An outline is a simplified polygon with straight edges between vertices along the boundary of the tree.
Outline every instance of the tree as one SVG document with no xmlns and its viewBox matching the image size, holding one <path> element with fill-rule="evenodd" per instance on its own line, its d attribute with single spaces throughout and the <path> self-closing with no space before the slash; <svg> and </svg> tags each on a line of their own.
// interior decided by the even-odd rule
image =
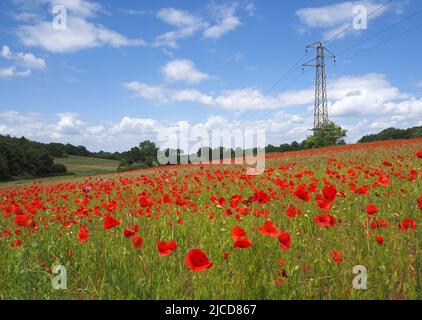
<svg viewBox="0 0 422 320">
<path fill-rule="evenodd" d="M 329 121 L 327 123 L 319 128 L 315 132 L 313 136 L 308 136 L 304 143 L 304 148 L 318 148 L 336 145 L 344 145 L 345 143 L 344 137 L 345 138 L 348 131 L 333 123 L 335 122 Z"/>
</svg>

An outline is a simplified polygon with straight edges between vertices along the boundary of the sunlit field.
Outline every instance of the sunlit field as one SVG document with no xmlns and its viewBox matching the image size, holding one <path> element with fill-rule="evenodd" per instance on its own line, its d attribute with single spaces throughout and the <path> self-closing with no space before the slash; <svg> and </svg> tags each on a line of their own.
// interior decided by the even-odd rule
<svg viewBox="0 0 422 320">
<path fill-rule="evenodd" d="M 0 262 L 0 299 L 341 299 L 421 299 L 422 249 L 421 229 L 422 195 L 422 139 L 357 145 L 268 155 L 265 174 L 258 176 L 245 176 L 246 167 L 231 165 L 186 165 L 75 179 L 55 183 L 33 182 L 22 186 L 0 189 L 0 248 L 2 255 Z M 67 269 L 67 289 L 55 289 L 52 284 L 54 268 L 59 264 Z M 354 268 L 359 264 L 367 270 L 366 289 L 354 289 Z"/>
</svg>

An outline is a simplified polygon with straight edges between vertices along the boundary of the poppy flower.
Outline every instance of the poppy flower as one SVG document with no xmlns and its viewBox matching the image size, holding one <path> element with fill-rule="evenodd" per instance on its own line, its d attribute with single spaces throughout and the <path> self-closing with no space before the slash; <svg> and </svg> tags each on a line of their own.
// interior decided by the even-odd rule
<svg viewBox="0 0 422 320">
<path fill-rule="evenodd" d="M 297 188 L 294 194 L 303 201 L 308 202 L 311 200 L 311 196 L 310 195 L 306 190 L 306 186 L 302 185 Z"/>
<path fill-rule="evenodd" d="M 290 249 L 291 245 L 291 238 L 289 233 L 287 232 L 282 232 L 279 237 L 280 248 L 284 251 L 286 251 Z"/>
<path fill-rule="evenodd" d="M 16 239 L 18 240 L 15 240 L 9 245 L 13 248 L 17 248 L 21 247 L 22 243 L 22 240 L 20 239 Z"/>
<path fill-rule="evenodd" d="M 378 219 L 380 220 L 375 220 L 371 222 L 371 227 L 374 231 L 376 229 L 387 228 L 388 226 L 388 224 L 386 220 L 384 219 Z"/>
<path fill-rule="evenodd" d="M 23 215 L 18 215 L 15 217 L 14 224 L 16 226 L 25 227 L 29 227 L 31 224 L 32 218 L 31 216 Z"/>
<path fill-rule="evenodd" d="M 319 208 L 324 211 L 329 211 L 332 207 L 331 202 L 327 200 L 323 199 L 321 199 L 317 201 L 318 207 Z"/>
<path fill-rule="evenodd" d="M 377 207 L 373 204 L 369 204 L 366 206 L 366 210 L 367 214 L 373 215 L 374 214 L 378 213 L 378 211 Z"/>
<path fill-rule="evenodd" d="M 381 236 L 375 236 L 375 239 L 378 244 L 382 245 L 384 242 L 384 238 Z"/>
<path fill-rule="evenodd" d="M 264 237 L 265 236 L 270 235 L 271 237 L 276 238 L 280 232 L 280 229 L 275 227 L 275 223 L 273 221 L 269 220 L 267 221 L 265 221 L 263 226 L 258 228 L 258 229 Z"/>
<path fill-rule="evenodd" d="M 413 232 L 416 226 L 416 222 L 413 219 L 409 218 L 404 218 L 399 224 L 399 228 L 404 232 L 408 231 L 409 229 Z"/>
<path fill-rule="evenodd" d="M 109 214 L 105 214 L 107 215 L 104 215 L 104 221 L 103 226 L 105 230 L 110 229 L 121 224 L 121 221 L 114 218 Z"/>
<path fill-rule="evenodd" d="M 296 216 L 297 215 L 301 215 L 301 210 L 294 206 L 290 206 L 288 210 L 287 210 L 285 214 L 290 218 L 292 218 Z"/>
<path fill-rule="evenodd" d="M 149 197 L 145 196 L 144 196 L 139 199 L 139 203 L 141 207 L 150 207 L 154 204 L 153 203 Z"/>
<path fill-rule="evenodd" d="M 329 186 L 325 186 L 322 191 L 324 196 L 325 200 L 329 202 L 333 202 L 336 198 L 337 194 L 337 190 L 335 186 L 331 185 Z"/>
<path fill-rule="evenodd" d="M 365 186 L 360 187 L 358 192 L 360 195 L 364 195 L 369 193 L 369 187 L 367 185 L 363 185 Z"/>
<path fill-rule="evenodd" d="M 166 256 L 170 254 L 172 252 L 177 249 L 177 245 L 175 241 L 171 240 L 166 242 L 157 241 L 157 248 L 161 256 Z"/>
<path fill-rule="evenodd" d="M 234 226 L 231 231 L 233 235 L 232 236 L 231 238 L 236 241 L 238 239 L 242 237 L 246 236 L 246 232 L 241 228 L 238 226 Z"/>
<path fill-rule="evenodd" d="M 241 237 L 237 239 L 233 245 L 233 248 L 248 248 L 252 246 L 253 242 L 249 238 L 245 237 Z"/>
<path fill-rule="evenodd" d="M 83 243 L 89 238 L 89 232 L 85 225 L 81 225 L 79 229 L 78 238 L 82 244 Z"/>
<path fill-rule="evenodd" d="M 343 260 L 342 256 L 340 252 L 336 250 L 333 250 L 330 254 L 334 262 L 339 263 L 341 263 Z"/>
<path fill-rule="evenodd" d="M 202 250 L 198 249 L 192 249 L 186 254 L 185 259 L 185 263 L 187 268 L 197 272 L 207 269 L 211 268 L 213 264 L 214 263 L 210 261 L 207 256 Z"/>
<path fill-rule="evenodd" d="M 242 200 L 242 196 L 240 195 L 233 195 L 230 201 L 231 208 L 236 209 L 241 202 Z"/>
<path fill-rule="evenodd" d="M 422 210 L 422 196 L 420 196 L 417 200 L 419 209 Z"/>
<path fill-rule="evenodd" d="M 126 229 L 124 229 L 123 233 L 126 238 L 129 238 L 135 235 L 138 230 L 138 224 L 135 224 L 132 229 L 129 225 Z"/>
<path fill-rule="evenodd" d="M 264 204 L 269 200 L 269 196 L 262 190 L 259 190 L 254 193 L 254 201 L 259 203 L 260 204 Z"/>
<path fill-rule="evenodd" d="M 416 156 L 421 159 L 422 159 L 422 150 L 421 150 L 417 152 L 416 151 Z"/>
<path fill-rule="evenodd" d="M 132 242 L 136 249 L 141 249 L 143 243 L 143 239 L 139 236 L 137 235 L 136 234 L 133 238 Z"/>
<path fill-rule="evenodd" d="M 335 218 L 330 214 L 322 214 L 317 216 L 314 218 L 315 224 L 316 222 L 319 226 L 326 227 L 331 227 L 335 225 L 336 223 Z"/>
</svg>

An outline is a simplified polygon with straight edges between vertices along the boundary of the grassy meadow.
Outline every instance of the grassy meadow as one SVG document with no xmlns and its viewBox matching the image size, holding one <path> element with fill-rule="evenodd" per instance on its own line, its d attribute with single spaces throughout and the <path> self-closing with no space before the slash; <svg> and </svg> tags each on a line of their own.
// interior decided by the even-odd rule
<svg viewBox="0 0 422 320">
<path fill-rule="evenodd" d="M 36 180 L 50 183 L 66 181 L 75 177 L 81 177 L 105 174 L 109 173 L 116 172 L 119 165 L 119 161 L 91 157 L 73 156 L 69 156 L 65 158 L 55 158 L 53 162 L 65 165 L 67 169 L 67 174 L 60 176 L 44 177 Z M 0 188 L 30 184 L 33 179 L 17 179 L 9 182 L 0 182 Z"/>
<path fill-rule="evenodd" d="M 59 160 L 76 174 L 90 176 L 12 185 L 0 189 L 0 250 L 3 254 L 0 263 L 0 299 L 364 299 L 421 299 L 422 251 L 421 223 L 422 203 L 422 160 L 415 155 L 422 147 L 422 139 L 385 142 L 267 155 L 265 174 L 258 176 L 245 176 L 246 167 L 231 165 L 201 165 L 166 167 L 115 174 L 103 174 L 113 170 L 113 162 L 86 159 L 82 164 L 76 157 Z M 67 269 L 67 289 L 58 291 L 52 287 L 53 269 L 58 264 Z M 367 288 L 359 291 L 353 287 L 356 265 L 364 266 L 367 272 Z M 191 249 L 199 249 L 203 253 L 196 257 Z"/>
</svg>

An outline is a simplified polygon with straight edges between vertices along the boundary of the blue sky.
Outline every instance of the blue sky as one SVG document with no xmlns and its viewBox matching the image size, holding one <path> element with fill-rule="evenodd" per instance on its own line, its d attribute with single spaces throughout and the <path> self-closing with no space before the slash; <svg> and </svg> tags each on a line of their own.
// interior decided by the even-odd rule
<svg viewBox="0 0 422 320">
<path fill-rule="evenodd" d="M 353 10 L 356 6 L 363 6 L 369 14 L 367 28 L 363 30 L 350 29 L 326 44 L 333 53 L 339 53 L 357 44 L 361 44 L 339 56 L 335 65 L 328 60 L 329 117 L 349 130 L 348 142 L 354 142 L 364 134 L 378 131 L 391 126 L 402 128 L 422 124 L 422 70 L 420 55 L 422 30 L 420 26 L 422 5 L 419 1 L 368 0 L 364 1 L 155 1 L 5 0 L 0 3 L 0 133 L 26 137 L 45 142 L 55 141 L 86 145 L 91 150 L 124 150 L 146 139 L 155 140 L 158 133 L 174 128 L 266 128 L 267 143 L 278 144 L 304 139 L 312 126 L 314 69 L 302 74 L 300 64 L 315 57 L 311 49 L 305 57 L 305 46 L 316 41 L 326 41 L 352 24 L 356 14 Z M 51 11 L 58 5 L 65 6 L 67 15 L 66 30 L 54 28 L 53 21 L 58 16 Z M 377 34 L 391 25 L 385 32 Z M 282 75 L 286 75 L 275 85 Z"/>
</svg>

